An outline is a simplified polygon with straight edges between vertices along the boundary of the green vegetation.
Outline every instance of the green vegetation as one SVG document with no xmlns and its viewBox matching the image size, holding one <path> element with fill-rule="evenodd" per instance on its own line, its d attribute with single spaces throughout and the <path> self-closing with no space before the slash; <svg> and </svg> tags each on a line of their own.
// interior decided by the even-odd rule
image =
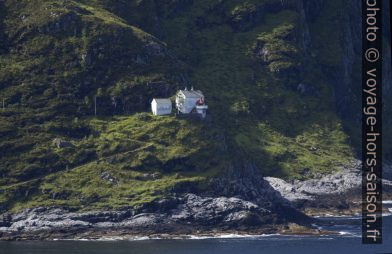
<svg viewBox="0 0 392 254">
<path fill-rule="evenodd" d="M 201 191 L 208 186 L 209 179 L 224 174 L 229 165 L 238 160 L 250 160 L 256 164 L 263 175 L 282 177 L 289 180 L 310 178 L 318 173 L 328 173 L 349 162 L 354 156 L 341 120 L 335 112 L 331 86 L 322 66 L 338 66 L 340 57 L 339 34 L 335 33 L 330 44 L 322 43 L 327 34 L 317 28 L 329 22 L 324 12 L 310 29 L 315 42 L 311 50 L 326 56 L 315 59 L 304 52 L 296 37 L 301 25 L 297 11 L 279 0 L 249 1 L 229 0 L 172 1 L 122 1 L 106 0 L 84 1 L 23 0 L 17 1 L 6 0 L 0 8 L 0 27 L 4 26 L 4 34 L 0 39 L 5 48 L 0 55 L 0 103 L 5 98 L 5 110 L 0 110 L 0 209 L 18 210 L 25 207 L 62 205 L 85 210 L 106 208 L 114 209 L 126 206 L 136 206 L 192 187 Z M 209 108 L 210 120 L 203 122 L 177 118 L 173 116 L 155 117 L 147 112 L 151 97 L 168 97 L 186 84 L 192 85 L 205 93 Z M 53 143 L 54 138 L 64 140 L 68 145 L 58 148 Z M 304 93 L 297 87 L 300 83 L 307 85 Z M 94 116 L 96 100 L 98 116 Z"/>
<path fill-rule="evenodd" d="M 34 159 L 45 151 L 46 161 L 63 161 L 64 169 L 57 172 L 50 172 L 36 180 L 30 180 L 23 183 L 8 184 L 1 189 L 3 201 L 9 201 L 8 206 L 14 210 L 24 207 L 43 205 L 65 205 L 76 208 L 93 209 L 105 207 L 110 209 L 125 206 L 132 206 L 151 201 L 165 194 L 183 183 L 191 183 L 202 186 L 204 181 L 221 170 L 224 165 L 224 160 L 217 155 L 210 159 L 216 148 L 207 141 L 214 138 L 214 134 L 209 131 L 199 122 L 190 123 L 185 120 L 178 120 L 172 116 L 162 117 L 157 117 L 144 113 L 140 113 L 129 117 L 120 117 L 97 119 L 86 119 L 85 123 L 90 129 L 92 134 L 81 138 L 73 139 L 70 146 L 62 148 L 57 148 L 49 141 L 43 146 L 28 153 L 35 155 Z M 14 202 L 6 199 L 16 196 L 25 186 L 30 186 L 28 199 L 22 203 Z M 31 170 L 41 170 L 39 164 Z"/>
<path fill-rule="evenodd" d="M 327 173 L 334 169 L 347 164 L 353 156 L 350 146 L 346 144 L 347 138 L 336 119 L 332 116 L 329 116 L 329 126 L 321 125 L 314 123 L 306 130 L 295 136 L 285 136 L 278 132 L 266 124 L 261 124 L 243 129 L 235 138 L 238 145 L 243 149 L 248 151 L 260 166 L 266 169 L 265 174 L 271 176 L 295 178 L 300 179 L 304 179 L 312 177 L 318 173 Z"/>
<path fill-rule="evenodd" d="M 283 23 L 275 28 L 271 31 L 262 33 L 257 38 L 258 43 L 254 48 L 254 50 L 261 46 L 263 47 L 263 51 L 262 56 L 258 55 L 258 58 L 267 63 L 268 63 L 268 67 L 271 72 L 279 73 L 280 72 L 290 70 L 298 66 L 301 59 L 298 53 L 298 49 L 291 43 L 287 42 L 287 38 L 293 33 L 294 26 L 290 22 L 292 23 L 295 19 L 294 17 L 287 23 Z M 286 13 L 287 17 L 293 16 L 292 13 Z"/>
<path fill-rule="evenodd" d="M 291 81 L 286 79 L 292 68 L 298 67 L 302 62 L 300 51 L 293 40 L 293 31 L 297 25 L 297 14 L 289 9 L 266 16 L 265 20 L 251 30 L 239 33 L 233 33 L 231 28 L 226 25 L 208 27 L 194 33 L 192 44 L 199 45 L 191 51 L 186 48 L 191 46 L 187 39 L 188 33 L 180 34 L 174 37 L 174 30 L 165 40 L 176 49 L 178 54 L 186 59 L 192 58 L 196 49 L 198 56 L 194 70 L 193 83 L 198 84 L 210 99 L 209 103 L 215 124 L 227 130 L 232 140 L 232 145 L 246 154 L 258 165 L 264 175 L 270 175 L 287 178 L 307 179 L 317 173 L 326 173 L 348 163 L 354 156 L 351 148 L 347 143 L 347 136 L 342 129 L 340 120 L 331 111 L 330 89 L 319 81 L 324 77 L 315 72 L 313 77 L 306 77 L 307 81 L 319 90 L 322 101 L 314 96 L 303 96 L 289 88 Z M 167 27 L 175 29 L 182 24 L 190 24 L 187 18 L 199 10 L 189 9 L 183 15 L 168 21 Z M 266 68 L 254 51 L 261 45 L 270 51 Z M 286 72 L 281 80 L 277 72 Z"/>
</svg>

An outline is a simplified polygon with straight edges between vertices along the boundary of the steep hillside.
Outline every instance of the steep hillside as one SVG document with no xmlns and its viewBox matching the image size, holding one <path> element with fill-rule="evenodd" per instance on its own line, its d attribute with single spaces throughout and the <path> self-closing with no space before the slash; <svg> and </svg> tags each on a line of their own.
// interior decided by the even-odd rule
<svg viewBox="0 0 392 254">
<path fill-rule="evenodd" d="M 332 172 L 349 163 L 355 156 L 359 141 L 356 111 L 359 102 L 352 88 L 358 79 L 358 41 L 355 24 L 356 14 L 346 17 L 341 10 L 359 7 L 339 1 L 327 1 L 231 0 L 167 0 L 163 1 L 145 0 L 114 1 L 108 0 L 82 1 L 24 0 L 18 1 L 6 0 L 0 3 L 1 48 L 0 53 L 0 101 L 4 99 L 4 108 L 0 112 L 0 202 L 2 211 L 34 206 L 66 205 L 78 209 L 114 208 L 139 205 L 175 193 L 187 191 L 208 192 L 210 180 L 225 174 L 234 165 L 252 162 L 262 175 L 294 179 L 308 179 L 319 173 Z M 169 116 L 157 117 L 149 114 L 149 103 L 153 97 L 169 97 L 185 86 L 192 86 L 203 91 L 209 104 L 208 119 L 203 122 Z M 343 19 L 348 24 L 337 31 L 330 24 Z M 347 28 L 353 37 L 345 38 Z M 59 147 L 52 142 L 61 140 Z"/>
</svg>

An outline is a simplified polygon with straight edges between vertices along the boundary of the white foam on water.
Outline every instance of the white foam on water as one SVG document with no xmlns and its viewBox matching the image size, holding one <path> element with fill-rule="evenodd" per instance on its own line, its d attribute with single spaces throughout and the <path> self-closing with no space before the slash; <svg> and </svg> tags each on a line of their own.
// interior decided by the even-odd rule
<svg viewBox="0 0 392 254">
<path fill-rule="evenodd" d="M 324 214 L 326 215 L 318 216 L 314 216 L 314 218 L 326 218 L 331 219 L 335 218 L 340 219 L 358 219 L 360 218 L 360 214 L 355 214 L 355 216 L 349 215 L 338 215 Z"/>
<path fill-rule="evenodd" d="M 116 236 L 112 236 L 114 237 L 102 237 L 96 240 L 99 241 L 119 241 L 124 240 L 124 237 Z"/>
<path fill-rule="evenodd" d="M 219 234 L 215 235 L 180 235 L 174 236 L 176 235 L 154 236 L 113 236 L 109 237 L 105 236 L 100 238 L 93 239 L 95 238 L 88 239 L 88 238 L 63 239 L 56 238 L 52 241 L 125 241 L 123 240 L 130 241 L 134 241 L 157 240 L 161 240 L 165 239 L 176 240 L 194 240 L 217 239 L 255 239 L 269 237 L 278 236 L 282 236 L 279 234 L 263 234 L 259 235 L 241 234 Z"/>
<path fill-rule="evenodd" d="M 219 234 L 215 235 L 196 235 L 164 236 L 123 236 L 103 237 L 95 239 L 82 238 L 68 239 L 61 239 L 57 238 L 52 241 L 92 241 L 90 242 L 98 241 L 102 242 L 109 241 L 135 241 L 158 240 L 200 240 L 217 239 L 226 240 L 224 239 L 251 240 L 272 239 L 277 240 L 281 238 L 283 240 L 298 240 L 309 237 L 314 237 L 318 239 L 325 240 L 331 240 L 336 238 L 328 234 L 316 236 L 308 235 L 292 235 L 270 234 L 253 235 L 243 234 Z M 359 237 L 361 236 L 347 231 L 336 232 L 341 236 L 348 237 Z"/>
<path fill-rule="evenodd" d="M 134 237 L 128 238 L 130 237 L 126 238 L 123 238 L 123 240 L 139 241 L 150 240 L 156 240 L 163 239 L 159 237 L 155 237 L 141 236 L 136 236 L 138 237 Z"/>
<path fill-rule="evenodd" d="M 362 235 L 360 234 L 357 233 L 359 232 L 353 233 L 355 232 L 341 231 L 339 232 L 338 232 L 340 236 L 349 237 L 356 237 L 354 238 L 362 237 Z"/>
<path fill-rule="evenodd" d="M 387 217 L 392 215 L 392 209 L 391 208 L 387 209 L 391 212 L 385 213 L 384 214 L 383 212 L 382 217 Z"/>
<path fill-rule="evenodd" d="M 125 240 L 125 238 L 123 237 L 103 237 L 99 238 L 79 238 L 67 239 L 55 238 L 51 240 L 53 241 L 116 241 Z"/>
<path fill-rule="evenodd" d="M 209 239 L 254 239 L 267 237 L 276 236 L 282 236 L 279 234 L 263 234 L 259 235 L 241 234 L 219 234 L 215 235 L 188 235 L 177 238 L 180 239 L 198 240 Z"/>
</svg>

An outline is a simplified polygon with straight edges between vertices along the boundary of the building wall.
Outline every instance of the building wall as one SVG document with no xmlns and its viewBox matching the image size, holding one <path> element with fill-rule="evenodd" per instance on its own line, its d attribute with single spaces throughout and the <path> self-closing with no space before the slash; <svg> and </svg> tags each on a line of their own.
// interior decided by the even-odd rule
<svg viewBox="0 0 392 254">
<path fill-rule="evenodd" d="M 176 99 L 176 103 L 178 110 L 182 113 L 187 114 L 191 112 L 196 106 L 196 102 L 201 98 L 186 98 L 180 97 L 182 98 L 177 97 Z"/>
<path fill-rule="evenodd" d="M 152 109 L 152 113 L 155 115 L 164 115 L 171 114 L 172 110 L 172 106 L 166 104 L 160 105 L 154 102 L 151 105 Z"/>
</svg>

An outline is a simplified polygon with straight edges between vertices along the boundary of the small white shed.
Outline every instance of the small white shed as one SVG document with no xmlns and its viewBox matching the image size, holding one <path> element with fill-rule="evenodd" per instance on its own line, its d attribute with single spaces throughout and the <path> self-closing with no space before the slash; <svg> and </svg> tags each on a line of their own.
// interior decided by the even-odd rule
<svg viewBox="0 0 392 254">
<path fill-rule="evenodd" d="M 162 99 L 154 98 L 151 103 L 151 105 L 152 113 L 155 115 L 166 115 L 171 114 L 172 110 L 172 103 L 170 99 Z"/>
</svg>

